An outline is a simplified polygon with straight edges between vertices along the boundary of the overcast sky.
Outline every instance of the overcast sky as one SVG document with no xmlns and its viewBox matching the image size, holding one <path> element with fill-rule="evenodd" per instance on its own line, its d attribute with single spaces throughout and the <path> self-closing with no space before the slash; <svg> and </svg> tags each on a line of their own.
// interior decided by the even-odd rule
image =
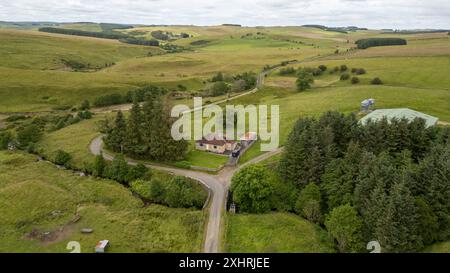
<svg viewBox="0 0 450 273">
<path fill-rule="evenodd" d="M 287 25 L 320 24 L 331 26 L 344 26 L 353 25 L 372 28 L 394 28 L 398 29 L 415 28 L 441 28 L 450 29 L 450 0 L 228 0 L 224 1 L 210 0 L 82 0 L 0 0 L 0 21 L 43 21 L 74 22 L 78 21 L 153 24 L 178 24 L 215 25 L 225 23 L 235 23 L 249 26 L 264 25 Z"/>
</svg>

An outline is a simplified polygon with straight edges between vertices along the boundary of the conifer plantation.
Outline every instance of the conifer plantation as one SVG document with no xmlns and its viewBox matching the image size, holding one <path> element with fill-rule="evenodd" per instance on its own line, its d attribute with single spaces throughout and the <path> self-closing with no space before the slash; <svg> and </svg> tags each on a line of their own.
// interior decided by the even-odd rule
<svg viewBox="0 0 450 273">
<path fill-rule="evenodd" d="M 284 183 L 291 184 L 303 193 L 312 190 L 311 185 L 317 185 L 321 190 L 308 199 L 308 195 L 300 194 L 304 200 L 298 200 L 296 212 L 315 222 L 321 217 L 311 217 L 311 210 L 316 215 L 327 215 L 326 220 L 322 222 L 336 241 L 338 248 L 341 252 L 361 251 L 369 241 L 376 240 L 383 246 L 383 252 L 416 252 L 433 243 L 448 238 L 450 227 L 450 131 L 448 127 L 426 127 L 423 119 L 416 119 L 410 123 L 407 119 L 375 122 L 370 122 L 364 126 L 360 125 L 354 115 L 345 116 L 336 112 L 327 112 L 318 119 L 304 118 L 298 120 L 290 136 L 278 167 L 278 173 Z M 319 209 L 314 205 L 320 203 Z"/>
<path fill-rule="evenodd" d="M 137 99 L 135 99 L 128 118 L 126 118 L 120 110 L 117 114 L 113 124 L 106 127 L 106 134 L 104 140 L 107 147 L 115 152 L 125 154 L 135 158 L 163 161 L 172 161 L 182 159 L 187 151 L 188 144 L 185 140 L 175 141 L 171 135 L 171 130 L 172 120 L 161 96 L 156 95 L 152 96 L 149 95 L 141 107 Z"/>
</svg>

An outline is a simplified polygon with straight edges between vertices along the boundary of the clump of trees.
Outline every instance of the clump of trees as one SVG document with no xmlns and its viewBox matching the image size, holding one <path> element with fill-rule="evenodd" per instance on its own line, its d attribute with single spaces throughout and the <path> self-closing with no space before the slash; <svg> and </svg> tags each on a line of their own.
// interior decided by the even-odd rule
<svg viewBox="0 0 450 273">
<path fill-rule="evenodd" d="M 295 75 L 296 73 L 296 69 L 293 67 L 286 67 L 288 68 L 284 68 L 280 69 L 279 74 L 281 76 L 291 75 Z"/>
<path fill-rule="evenodd" d="M 314 78 L 312 73 L 307 69 L 299 69 L 298 73 L 297 74 L 298 77 L 296 83 L 298 92 L 299 91 L 304 91 L 311 88 L 311 84 L 314 83 Z"/>
<path fill-rule="evenodd" d="M 367 38 L 369 39 L 364 39 L 358 40 L 354 43 L 356 43 L 358 48 L 361 49 L 366 49 L 372 47 L 382 46 L 403 45 L 407 45 L 407 41 L 405 39 L 397 38 Z"/>
<path fill-rule="evenodd" d="M 176 208 L 194 208 L 201 209 L 206 201 L 207 195 L 206 191 L 197 183 L 187 178 L 175 176 L 167 180 L 163 180 L 157 177 L 153 177 L 147 180 L 141 179 L 133 181 L 130 185 L 132 190 L 143 198 L 153 203 L 165 205 Z"/>
<path fill-rule="evenodd" d="M 106 135 L 104 139 L 106 146 L 113 151 L 139 158 L 162 161 L 172 161 L 182 159 L 186 152 L 188 145 L 185 140 L 175 141 L 171 135 L 171 129 L 172 121 L 163 101 L 161 96 L 147 96 L 142 108 L 136 98 L 134 102 L 128 119 L 119 111 L 116 116 L 114 124 L 105 123 L 105 127 L 103 130 Z"/>
<path fill-rule="evenodd" d="M 171 33 L 162 31 L 160 30 L 155 30 L 157 31 L 152 31 L 151 34 L 152 37 L 159 40 L 169 40 L 171 36 Z"/>
<path fill-rule="evenodd" d="M 335 240 L 340 251 L 345 252 L 360 252 L 369 241 L 376 240 L 380 242 L 383 252 L 416 252 L 435 242 L 448 239 L 450 224 L 450 138 L 450 129 L 446 127 L 426 127 L 423 119 L 370 121 L 365 125 L 361 125 L 353 114 L 346 116 L 336 112 L 328 112 L 318 119 L 302 118 L 295 125 L 291 133 L 277 169 L 277 173 L 284 183 L 295 187 L 300 194 L 294 210 L 307 219 L 324 225 Z"/>
<path fill-rule="evenodd" d="M 251 72 L 244 72 L 244 73 L 231 76 L 229 75 L 225 75 L 221 72 L 219 72 L 208 81 L 212 83 L 208 86 L 206 91 L 207 95 L 212 96 L 218 96 L 226 94 L 231 91 L 234 92 L 240 92 L 252 89 L 256 87 L 257 79 L 255 73 Z"/>
<path fill-rule="evenodd" d="M 125 185 L 129 186 L 131 182 L 140 179 L 151 179 L 152 175 L 151 171 L 141 163 L 134 166 L 128 165 L 123 154 L 119 154 L 115 156 L 111 163 L 107 163 L 104 158 L 102 154 L 96 156 L 93 164 L 88 171 L 94 176 L 98 177 L 111 179 L 119 182 Z"/>
<path fill-rule="evenodd" d="M 231 183 L 231 191 L 233 195 L 233 201 L 237 204 L 240 211 L 252 213 L 261 213 L 269 211 L 271 208 L 270 197 L 273 191 L 272 185 L 268 179 L 268 174 L 265 168 L 260 165 L 252 165 L 245 168 L 233 176 Z"/>
</svg>

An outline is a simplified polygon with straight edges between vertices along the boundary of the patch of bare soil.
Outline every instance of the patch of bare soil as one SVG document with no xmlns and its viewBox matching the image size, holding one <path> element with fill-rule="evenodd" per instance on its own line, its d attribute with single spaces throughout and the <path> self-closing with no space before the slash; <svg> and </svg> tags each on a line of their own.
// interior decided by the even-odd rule
<svg viewBox="0 0 450 273">
<path fill-rule="evenodd" d="M 42 230 L 35 228 L 30 232 L 24 235 L 25 238 L 31 240 L 38 240 L 41 244 L 46 245 L 62 241 L 72 234 L 75 230 L 75 223 L 81 218 L 76 214 L 73 219 L 66 224 L 60 227 L 55 230 L 50 231 L 46 230 Z"/>
</svg>

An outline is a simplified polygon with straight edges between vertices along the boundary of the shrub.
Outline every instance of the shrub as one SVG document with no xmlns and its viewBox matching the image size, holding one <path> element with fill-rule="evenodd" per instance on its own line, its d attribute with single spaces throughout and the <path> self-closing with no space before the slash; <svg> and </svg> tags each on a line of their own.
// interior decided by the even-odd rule
<svg viewBox="0 0 450 273">
<path fill-rule="evenodd" d="M 286 67 L 288 68 L 284 68 L 280 69 L 279 74 L 279 75 L 283 76 L 288 75 L 294 75 L 296 73 L 296 69 L 292 67 Z"/>
<path fill-rule="evenodd" d="M 340 76 L 340 80 L 343 81 L 348 80 L 350 77 L 351 76 L 347 73 L 345 73 Z"/>
<path fill-rule="evenodd" d="M 230 89 L 230 88 L 227 83 L 223 82 L 215 82 L 210 91 L 210 95 L 213 96 L 218 96 L 226 94 Z"/>
<path fill-rule="evenodd" d="M 315 183 L 309 183 L 300 193 L 300 195 L 296 203 L 295 208 L 296 213 L 304 217 L 310 221 L 317 223 L 321 221 L 322 217 L 321 209 L 321 205 L 322 199 L 320 189 Z"/>
<path fill-rule="evenodd" d="M 372 78 L 371 83 L 373 85 L 382 85 L 383 83 L 381 79 L 377 77 L 373 79 Z"/>
<path fill-rule="evenodd" d="M 362 68 L 357 68 L 359 69 L 356 69 L 354 73 L 358 75 L 366 74 L 366 70 Z"/>
<path fill-rule="evenodd" d="M 360 82 L 359 78 L 357 77 L 352 77 L 351 82 L 352 84 L 356 84 Z"/>
<path fill-rule="evenodd" d="M 71 155 L 68 153 L 62 150 L 57 150 L 55 153 L 54 159 L 54 163 L 58 165 L 62 165 L 67 166 L 68 162 L 71 160 Z"/>
<path fill-rule="evenodd" d="M 341 72 L 344 72 L 348 70 L 348 69 L 347 65 L 341 65 L 339 69 L 340 69 Z"/>
<path fill-rule="evenodd" d="M 11 132 L 7 131 L 3 131 L 1 132 L 0 133 L 0 150 L 4 150 L 8 148 L 8 145 L 13 139 Z"/>
<path fill-rule="evenodd" d="M 28 146 L 33 143 L 35 143 L 39 141 L 42 135 L 41 129 L 36 125 L 35 124 L 31 124 L 22 129 L 18 131 L 17 136 L 17 140 L 21 148 L 24 148 Z"/>
<path fill-rule="evenodd" d="M 15 114 L 13 115 L 12 115 L 5 119 L 8 122 L 12 122 L 20 120 L 24 120 L 29 118 L 31 117 L 19 114 Z"/>
<path fill-rule="evenodd" d="M 323 72 L 327 70 L 327 67 L 324 65 L 319 65 L 318 67 L 322 72 L 323 70 Z"/>
</svg>

